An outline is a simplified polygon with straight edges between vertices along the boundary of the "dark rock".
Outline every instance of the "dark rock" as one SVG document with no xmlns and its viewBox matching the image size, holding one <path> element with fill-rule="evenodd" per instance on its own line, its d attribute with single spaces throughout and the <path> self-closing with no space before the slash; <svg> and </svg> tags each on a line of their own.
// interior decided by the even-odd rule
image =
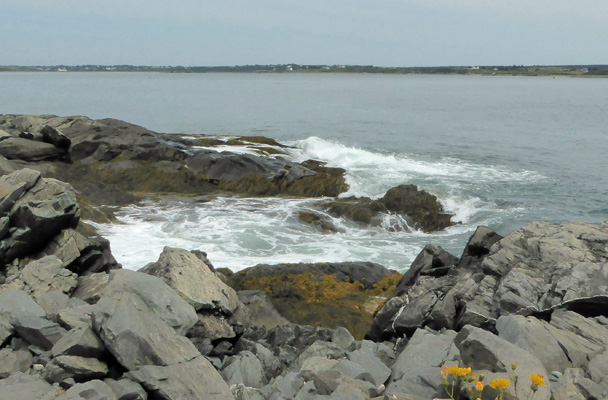
<svg viewBox="0 0 608 400">
<path fill-rule="evenodd" d="M 25 168 L 0 177 L 0 214 L 4 214 L 11 209 L 16 201 L 20 198 L 37 183 L 40 178 L 40 172 Z"/>
<path fill-rule="evenodd" d="M 48 383 L 39 375 L 28 375 L 18 372 L 9 376 L 8 378 L 0 380 L 0 392 L 3 400 L 22 400 L 26 399 L 31 400 L 52 400 L 56 398 L 56 393 L 57 389 L 52 386 Z"/>
<path fill-rule="evenodd" d="M 475 263 L 480 262 L 483 257 L 490 253 L 491 246 L 503 238 L 503 237 L 490 228 L 483 226 L 479 226 L 469 240 L 464 250 L 457 267 L 461 268 L 469 266 Z"/>
<path fill-rule="evenodd" d="M 48 125 L 45 125 L 39 129 L 42 136 L 43 141 L 51 144 L 60 149 L 65 150 L 69 148 L 71 144 L 71 140 L 54 128 Z"/>
<path fill-rule="evenodd" d="M 458 258 L 452 255 L 439 246 L 426 245 L 413 262 L 410 267 L 398 283 L 394 296 L 400 296 L 406 292 L 409 288 L 415 284 L 420 275 L 426 273 L 430 275 L 428 272 L 434 270 L 441 270 L 446 272 L 441 275 L 447 274 L 448 270 L 458 262 Z"/>
</svg>

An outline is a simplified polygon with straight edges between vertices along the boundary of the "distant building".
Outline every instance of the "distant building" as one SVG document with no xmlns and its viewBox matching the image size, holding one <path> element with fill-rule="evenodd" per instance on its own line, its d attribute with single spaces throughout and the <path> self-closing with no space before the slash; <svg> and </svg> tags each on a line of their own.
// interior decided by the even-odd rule
<svg viewBox="0 0 608 400">
<path fill-rule="evenodd" d="M 474 70 L 478 70 L 481 68 L 478 66 L 473 66 L 468 69 Z"/>
<path fill-rule="evenodd" d="M 589 72 L 588 68 L 582 68 L 581 71 L 583 73 L 587 73 Z"/>
</svg>

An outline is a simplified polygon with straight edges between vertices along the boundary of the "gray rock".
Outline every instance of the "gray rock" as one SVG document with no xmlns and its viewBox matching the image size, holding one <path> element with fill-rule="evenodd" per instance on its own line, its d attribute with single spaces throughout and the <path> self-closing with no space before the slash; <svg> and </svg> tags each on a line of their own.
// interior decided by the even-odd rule
<svg viewBox="0 0 608 400">
<path fill-rule="evenodd" d="M 18 372 L 9 376 L 8 378 L 0 380 L 0 391 L 3 400 L 54 400 L 57 389 L 52 386 L 48 383 L 39 375 L 28 375 Z"/>
<path fill-rule="evenodd" d="M 67 150 L 70 146 L 71 140 L 64 135 L 53 127 L 48 125 L 45 125 L 41 127 L 39 132 L 42 134 L 43 141 L 51 144 L 60 149 Z"/>
<path fill-rule="evenodd" d="M 22 349 L 15 351 L 9 348 L 4 348 L 0 350 L 0 379 L 6 378 L 13 373 L 18 372 L 27 373 L 32 364 L 33 356 L 27 349 Z"/>
<path fill-rule="evenodd" d="M 403 351 L 398 356 L 393 366 L 391 375 L 386 386 L 386 395 L 416 399 L 429 399 L 442 391 L 442 378 L 440 372 L 442 365 L 455 362 L 459 352 L 453 342 L 457 333 L 453 331 L 447 331 L 443 333 L 436 333 L 425 330 L 419 329 L 414 334 Z"/>
<path fill-rule="evenodd" d="M 46 366 L 44 373 L 44 378 L 51 383 L 57 383 L 65 380 L 71 378 L 77 381 L 82 381 L 103 378 L 108 374 L 108 368 L 105 363 L 95 358 L 87 358 L 76 356 L 61 355 L 54 358 Z"/>
<path fill-rule="evenodd" d="M 142 273 L 122 269 L 120 270 L 113 270 L 110 274 L 110 281 L 103 292 L 103 296 L 107 297 L 118 296 L 126 292 L 132 293 L 138 296 L 145 304 L 148 307 L 170 326 L 174 328 L 178 334 L 185 335 L 194 325 L 198 320 L 195 310 L 180 297 L 178 293 L 164 283 L 161 279 Z"/>
<path fill-rule="evenodd" d="M 292 371 L 288 371 L 275 378 L 269 386 L 271 386 L 271 393 L 266 397 L 270 400 L 290 399 L 295 397 L 303 386 L 305 382 L 300 374 Z"/>
<path fill-rule="evenodd" d="M 110 379 L 105 379 L 104 381 L 112 390 L 116 396 L 116 400 L 147 400 L 148 395 L 141 385 L 129 379 L 122 379 L 118 380 Z"/>
<path fill-rule="evenodd" d="M 249 313 L 251 326 L 258 327 L 263 327 L 268 330 L 276 327 L 291 324 L 288 320 L 281 316 L 273 305 L 265 292 L 254 290 L 245 290 L 237 292 L 240 301 L 247 306 Z"/>
<path fill-rule="evenodd" d="M 226 360 L 222 369 L 221 374 L 227 384 L 232 385 L 242 383 L 247 387 L 260 388 L 266 383 L 262 364 L 260 361 L 252 352 L 245 350 L 238 354 L 230 357 Z"/>
<path fill-rule="evenodd" d="M 234 385 L 233 384 L 230 388 L 234 396 L 235 400 L 266 400 L 264 396 L 260 390 L 255 388 L 248 387 L 241 383 L 238 384 Z"/>
<path fill-rule="evenodd" d="M 203 261 L 194 254 L 185 250 L 165 247 L 157 262 L 146 265 L 140 271 L 160 278 L 179 293 L 179 295 L 197 310 L 205 310 L 218 311 L 228 315 L 232 314 L 238 305 L 238 297 L 235 291 L 222 282 L 209 268 Z"/>
<path fill-rule="evenodd" d="M 488 383 L 491 379 L 504 378 L 510 379 L 511 363 L 517 362 L 517 375 L 526 377 L 535 372 L 544 376 L 549 375 L 540 361 L 530 353 L 485 330 L 470 326 L 465 326 L 457 336 L 454 341 L 460 352 L 461 360 L 464 365 L 469 366 L 478 373 L 485 373 Z M 506 389 L 509 394 L 518 398 L 525 398 L 530 390 L 528 385 L 517 385 L 517 393 L 515 393 L 513 384 Z M 540 387 L 535 395 L 535 399 L 549 400 L 551 394 L 549 387 Z"/>
<path fill-rule="evenodd" d="M 211 340 L 228 339 L 236 337 L 236 335 L 232 327 L 222 315 L 208 314 L 202 314 L 198 313 L 198 322 L 188 333 L 188 338 L 207 338 Z"/>
<path fill-rule="evenodd" d="M 93 326 L 106 347 L 125 368 L 132 370 L 148 365 L 169 365 L 181 363 L 191 360 L 200 354 L 189 340 L 179 335 L 166 323 L 136 294 L 129 292 L 112 292 L 112 296 L 103 296 L 97 304 L 93 313 Z M 162 293 L 155 292 L 158 296 L 162 298 Z"/>
<path fill-rule="evenodd" d="M 16 159 L 26 161 L 37 161 L 53 159 L 59 159 L 64 156 L 65 152 L 51 144 L 17 137 L 8 137 L 1 141 L 0 142 L 0 154 L 8 159 Z"/>
<path fill-rule="evenodd" d="M 51 349 L 53 356 L 67 355 L 96 358 L 102 355 L 105 350 L 103 343 L 91 328 L 87 326 L 75 328 L 67 332 Z"/>
<path fill-rule="evenodd" d="M 77 327 L 83 327 L 85 326 L 92 327 L 92 321 L 91 316 L 94 309 L 94 305 L 85 304 L 77 307 L 65 309 L 59 312 L 57 319 L 58 323 L 70 329 L 73 329 Z"/>
<path fill-rule="evenodd" d="M 550 332 L 546 322 L 537 319 L 533 317 L 513 316 L 503 316 L 498 319 L 496 326 L 500 337 L 530 353 L 540 360 L 547 371 L 558 371 L 562 372 L 567 368 L 572 366 L 572 364 L 556 339 Z"/>
<path fill-rule="evenodd" d="M 373 377 L 371 382 L 378 386 L 385 383 L 391 374 L 391 369 L 386 366 L 370 349 L 365 347 L 347 354 L 349 360 L 359 365 Z"/>
<path fill-rule="evenodd" d="M 440 270 L 444 271 L 443 275 L 458 262 L 458 258 L 447 252 L 439 246 L 426 245 L 413 262 L 410 267 L 398 283 L 394 296 L 399 296 L 405 293 L 416 281 L 420 275 L 432 270 L 436 271 Z"/>
<path fill-rule="evenodd" d="M 588 365 L 587 372 L 590 378 L 595 382 L 604 386 L 608 391 L 608 350 L 604 348 L 604 351 L 596 355 L 591 358 Z"/>
<path fill-rule="evenodd" d="M 106 273 L 95 273 L 88 275 L 78 277 L 78 288 L 73 292 L 73 297 L 80 299 L 90 304 L 95 304 L 99 299 L 105 288 L 108 284 L 110 279 L 110 275 Z"/>
<path fill-rule="evenodd" d="M 67 294 L 72 293 L 77 285 L 77 275 L 63 267 L 62 261 L 54 256 L 47 256 L 40 259 L 28 263 L 23 269 L 21 273 L 20 279 L 24 282 L 26 291 L 35 299 L 49 292 L 61 292 Z"/>
<path fill-rule="evenodd" d="M 23 196 L 23 194 L 34 186 L 40 178 L 40 172 L 31 169 L 23 168 L 7 175 L 0 176 L 0 214 L 3 214 L 10 210 L 16 201 Z"/>
<path fill-rule="evenodd" d="M 200 399 L 217 400 L 228 400 L 234 398 L 230 389 L 223 380 L 220 375 L 207 360 L 200 356 L 186 362 L 167 366 L 157 366 L 149 365 L 127 373 L 126 377 L 142 384 L 152 398 L 166 400 Z"/>
<path fill-rule="evenodd" d="M 87 303 L 77 298 L 69 297 L 64 293 L 59 291 L 53 291 L 41 295 L 36 298 L 37 304 L 41 306 L 44 310 L 46 312 L 47 318 L 55 322 L 59 322 L 59 313 L 67 309 L 78 307 Z"/>
<path fill-rule="evenodd" d="M 329 398 L 333 400 L 366 400 L 370 398 L 368 393 L 357 386 L 353 386 L 348 384 L 340 384 L 334 391 Z"/>
<path fill-rule="evenodd" d="M 359 364 L 351 361 L 347 359 L 340 359 L 333 368 L 341 372 L 347 376 L 355 380 L 359 380 L 368 382 L 376 386 L 375 380 L 370 373 Z"/>
<path fill-rule="evenodd" d="M 4 293 L 0 294 L 0 315 L 4 316 L 14 328 L 21 338 L 25 340 L 29 343 L 37 346 L 43 349 L 48 350 L 67 332 L 57 324 L 46 319 L 46 314 L 42 308 L 37 304 L 33 300 L 27 293 L 20 291 L 9 291 Z"/>
<path fill-rule="evenodd" d="M 342 327 L 337 327 L 332 333 L 331 341 L 337 345 L 345 350 L 350 350 L 354 349 L 356 341 L 350 332 L 346 328 Z"/>
<path fill-rule="evenodd" d="M 30 254 L 46 244 L 57 234 L 64 229 L 76 226 L 80 218 L 80 211 L 73 188 L 68 184 L 49 178 L 42 178 L 15 202 L 10 212 L 12 232 L 10 236 L 4 240 L 0 249 L 0 261 L 7 263 L 14 259 Z"/>
<path fill-rule="evenodd" d="M 562 398 L 567 395 L 571 395 L 572 397 L 567 398 L 568 400 L 577 398 L 590 399 L 603 399 L 608 398 L 608 388 L 597 383 L 586 377 L 584 371 L 579 368 L 570 368 L 565 370 L 555 389 L 552 387 L 553 396 L 557 399 L 561 397 Z"/>
<path fill-rule="evenodd" d="M 343 357 L 346 355 L 346 351 L 332 343 L 320 340 L 317 340 L 298 355 L 289 368 L 292 370 L 299 370 L 307 359 L 311 357 L 325 357 L 336 360 Z"/>
<path fill-rule="evenodd" d="M 79 400 L 83 399 L 92 400 L 118 400 L 112 389 L 107 384 L 100 380 L 91 380 L 91 381 L 74 385 L 62 395 L 58 397 L 58 400 Z"/>
<path fill-rule="evenodd" d="M 9 337 L 13 334 L 14 330 L 13 326 L 10 323 L 7 317 L 0 315 L 0 347 L 2 347 Z"/>
</svg>

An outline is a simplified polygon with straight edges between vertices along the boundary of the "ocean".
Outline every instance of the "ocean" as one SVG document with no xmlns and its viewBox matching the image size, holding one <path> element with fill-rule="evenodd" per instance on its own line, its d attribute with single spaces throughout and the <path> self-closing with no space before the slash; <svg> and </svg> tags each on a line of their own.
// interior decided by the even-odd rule
<svg viewBox="0 0 608 400">
<path fill-rule="evenodd" d="M 206 203 L 172 200 L 135 205 L 119 209 L 120 224 L 99 225 L 100 232 L 110 240 L 114 255 L 125 268 L 138 269 L 157 259 L 164 246 L 204 250 L 214 265 L 238 270 L 261 263 L 345 261 L 371 261 L 404 272 L 425 244 L 436 244 L 458 256 L 477 225 L 486 225 L 504 235 L 532 221 L 576 221 L 598 223 L 608 220 L 608 79 L 596 78 L 345 74 L 177 74 L 150 73 L 0 73 L 0 113 L 74 115 L 125 120 L 159 132 L 218 135 L 263 135 L 294 147 L 291 156 L 296 160 L 317 159 L 347 170 L 348 195 L 380 198 L 389 188 L 402 184 L 414 184 L 436 195 L 458 224 L 439 233 L 393 231 L 388 220 L 385 227 L 362 227 L 345 220 L 333 218 L 341 233 L 323 234 L 297 220 L 298 211 L 315 208 L 315 199 L 250 198 L 225 197 Z"/>
</svg>

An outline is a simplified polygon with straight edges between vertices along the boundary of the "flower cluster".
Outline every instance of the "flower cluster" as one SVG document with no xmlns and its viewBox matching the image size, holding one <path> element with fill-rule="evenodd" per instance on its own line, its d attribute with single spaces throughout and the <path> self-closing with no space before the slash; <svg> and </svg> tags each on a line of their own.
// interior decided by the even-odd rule
<svg viewBox="0 0 608 400">
<path fill-rule="evenodd" d="M 453 400 L 460 399 L 461 394 L 472 400 L 480 399 L 485 386 L 483 383 L 485 376 L 481 373 L 478 378 L 476 373 L 472 373 L 471 367 L 461 367 L 457 365 L 452 365 L 441 368 L 441 374 L 443 378 L 443 385 L 448 396 Z M 496 391 L 496 400 L 502 400 L 507 388 L 512 384 L 511 380 L 504 378 L 493 379 L 489 382 L 488 386 Z M 531 400 L 538 389 L 545 386 L 543 375 L 533 373 L 529 375 L 531 383 L 530 390 L 525 400 Z M 517 386 L 518 376 L 513 375 L 513 381 Z M 512 371 L 515 372 L 517 364 L 513 362 Z M 459 387 L 459 392 L 454 390 Z"/>
</svg>

